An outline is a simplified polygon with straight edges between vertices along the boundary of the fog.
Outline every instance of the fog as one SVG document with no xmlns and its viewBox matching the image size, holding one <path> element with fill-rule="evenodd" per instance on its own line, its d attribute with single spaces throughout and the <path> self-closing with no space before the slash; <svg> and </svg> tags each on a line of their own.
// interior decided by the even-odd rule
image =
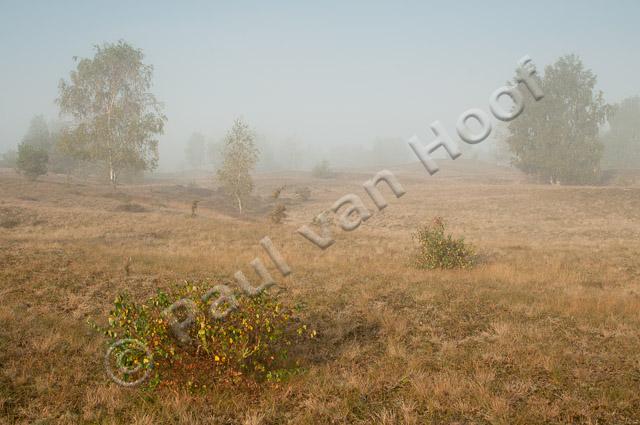
<svg viewBox="0 0 640 425">
<path fill-rule="evenodd" d="M 640 325 L 640 0 L 243 1 L 0 0 L 0 424 L 568 424 L 640 424 Z"/>
<path fill-rule="evenodd" d="M 50 123 L 58 121 L 57 82 L 75 68 L 73 57 L 93 57 L 93 45 L 123 39 L 145 52 L 145 62 L 154 65 L 153 92 L 164 105 L 168 121 L 160 143 L 160 172 L 185 169 L 185 145 L 192 132 L 200 132 L 210 141 L 220 140 L 236 118 L 241 116 L 254 128 L 262 144 L 271 148 L 270 155 L 289 168 L 308 168 L 324 156 L 337 165 L 356 166 L 358 156 L 372 147 L 376 140 L 394 140 L 401 152 L 395 161 L 411 154 L 403 140 L 414 134 L 428 140 L 428 124 L 438 119 L 452 131 L 459 113 L 474 106 L 488 110 L 488 95 L 512 77 L 517 60 L 528 53 L 540 70 L 565 53 L 576 53 L 598 77 L 598 88 L 603 91 L 607 102 L 615 102 L 640 92 L 637 81 L 640 59 L 636 53 L 640 34 L 637 23 L 640 9 L 638 2 L 489 2 L 393 3 L 373 2 L 325 2 L 315 4 L 244 2 L 233 4 L 218 2 L 163 3 L 155 2 L 67 2 L 63 3 L 3 1 L 0 7 L 0 52 L 2 59 L 0 86 L 0 152 L 16 148 L 34 115 L 43 114 Z"/>
</svg>

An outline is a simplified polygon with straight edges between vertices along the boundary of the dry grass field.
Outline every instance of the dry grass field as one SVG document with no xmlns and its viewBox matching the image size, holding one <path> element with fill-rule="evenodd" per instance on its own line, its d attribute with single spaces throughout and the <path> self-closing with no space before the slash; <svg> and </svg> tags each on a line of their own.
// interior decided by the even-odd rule
<svg viewBox="0 0 640 425">
<path fill-rule="evenodd" d="M 640 416 L 640 187 L 564 187 L 527 184 L 519 174 L 505 169 L 488 169 L 472 163 L 441 161 L 442 172 L 432 177 L 416 165 L 393 170 L 408 193 L 399 200 L 382 188 L 390 206 L 350 233 L 334 228 L 336 243 L 323 252 L 294 232 L 344 194 L 357 193 L 375 211 L 361 186 L 375 171 L 343 173 L 334 179 L 319 180 L 302 173 L 256 175 L 256 194 L 266 198 L 280 184 L 310 186 L 309 201 L 289 200 L 284 225 L 270 223 L 266 209 L 256 207 L 246 217 L 236 217 L 206 197 L 214 182 L 204 178 L 196 182 L 201 189 L 168 179 L 118 188 L 79 182 L 68 184 L 54 176 L 33 184 L 6 170 L 0 174 L 0 423 L 242 424 L 549 424 L 637 424 Z M 270 262 L 265 262 L 282 287 L 278 297 L 285 303 L 304 305 L 303 317 L 315 326 L 319 336 L 297 348 L 304 371 L 284 382 L 217 386 L 205 395 L 163 390 L 126 389 L 110 382 L 102 365 L 106 340 L 88 326 L 87 319 L 104 322 L 116 295 L 125 289 L 140 301 L 176 282 L 186 281 L 213 284 L 230 279 L 238 269 L 256 281 L 248 262 L 258 255 L 267 260 L 257 241 L 268 234 L 294 271 L 283 279 Z M 454 235 L 463 235 L 482 255 L 476 268 L 460 271 L 424 271 L 411 267 L 412 231 L 438 214 L 446 219 Z M 197 217 L 190 218 L 191 199 L 202 199 Z"/>
</svg>

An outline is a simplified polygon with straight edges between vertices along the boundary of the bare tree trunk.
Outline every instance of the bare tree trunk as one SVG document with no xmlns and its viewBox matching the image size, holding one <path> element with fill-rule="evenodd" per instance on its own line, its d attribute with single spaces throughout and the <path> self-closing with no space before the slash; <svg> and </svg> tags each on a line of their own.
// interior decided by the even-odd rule
<svg viewBox="0 0 640 425">
<path fill-rule="evenodd" d="M 237 194 L 236 197 L 238 204 L 239 213 L 242 214 L 242 203 L 241 199 Z"/>
<path fill-rule="evenodd" d="M 110 172 L 110 182 L 115 190 L 117 183 L 117 176 L 112 164 L 110 163 L 109 167 L 110 169 L 109 174 Z"/>
<path fill-rule="evenodd" d="M 111 128 L 111 111 L 115 98 L 116 97 L 112 95 L 107 111 L 107 130 L 108 160 L 109 169 L 110 177 L 109 175 L 110 181 L 114 190 L 116 189 L 116 174 L 114 169 L 113 160 L 113 154 L 111 144 L 112 144 L 110 128 Z"/>
</svg>

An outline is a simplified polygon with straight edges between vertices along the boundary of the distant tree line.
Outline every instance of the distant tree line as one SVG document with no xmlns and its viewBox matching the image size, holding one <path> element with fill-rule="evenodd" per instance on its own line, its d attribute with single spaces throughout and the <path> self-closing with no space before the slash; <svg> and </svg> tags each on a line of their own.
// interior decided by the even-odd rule
<svg viewBox="0 0 640 425">
<path fill-rule="evenodd" d="M 122 176 L 154 170 L 158 163 L 158 136 L 163 133 L 166 120 L 162 105 L 151 92 L 153 67 L 145 63 L 142 51 L 123 41 L 95 46 L 94 58 L 74 59 L 77 63 L 68 80 L 60 80 L 58 99 L 62 123 L 49 126 L 42 116 L 34 116 L 16 151 L 5 152 L 0 158 L 0 165 L 14 167 L 33 180 L 49 171 L 70 175 L 80 169 L 103 170 L 110 183 L 115 186 Z M 546 96 L 536 103 L 525 89 L 525 109 L 521 116 L 500 128 L 486 148 L 467 148 L 467 153 L 478 158 L 490 156 L 498 163 L 509 163 L 543 183 L 590 184 L 601 182 L 602 169 L 640 169 L 640 96 L 631 97 L 613 105 L 605 104 L 602 92 L 596 89 L 597 77 L 576 55 L 565 55 L 544 69 L 544 74 L 536 76 Z M 314 151 L 291 137 L 277 146 L 254 134 L 243 121 L 238 120 L 225 139 L 218 142 L 206 139 L 201 133 L 193 133 L 186 142 L 185 157 L 191 167 L 217 170 L 219 177 L 229 175 L 229 155 L 238 155 L 229 137 L 244 141 L 251 139 L 251 147 L 245 142 L 246 155 L 242 160 L 250 169 L 315 169 L 318 175 L 323 168 L 330 169 L 329 162 L 310 162 L 309 157 L 324 158 L 340 166 L 397 165 L 414 160 L 404 140 L 391 138 L 375 140 L 369 147 L 345 146 Z M 239 206 L 246 189 L 231 191 Z M 236 176 L 239 186 L 249 187 L 241 182 L 245 177 Z M 262 156 L 251 159 L 259 149 Z"/>
<path fill-rule="evenodd" d="M 635 96 L 625 99 L 617 104 L 611 106 L 608 122 L 609 126 L 609 130 L 603 137 L 604 150 L 603 159 L 603 164 L 610 168 L 625 169 L 636 169 L 640 167 L 640 96 Z"/>
<path fill-rule="evenodd" d="M 194 132 L 188 139 L 184 150 L 187 163 L 192 169 L 212 169 L 217 170 L 222 164 L 222 158 L 224 145 L 224 141 L 208 140 L 201 132 Z"/>
</svg>

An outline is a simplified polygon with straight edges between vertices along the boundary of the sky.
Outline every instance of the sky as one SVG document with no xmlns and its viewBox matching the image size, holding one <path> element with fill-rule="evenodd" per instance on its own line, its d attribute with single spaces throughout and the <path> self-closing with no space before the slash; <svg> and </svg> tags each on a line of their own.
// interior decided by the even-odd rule
<svg viewBox="0 0 640 425">
<path fill-rule="evenodd" d="M 242 116 L 260 134 L 271 140 L 293 140 L 320 147 L 336 147 L 367 143 L 378 137 L 408 138 L 415 133 L 426 141 L 431 137 L 427 125 L 438 119 L 452 130 L 460 113 L 476 106 L 488 112 L 488 96 L 512 77 L 517 60 L 528 54 L 540 70 L 566 53 L 576 53 L 598 77 L 598 86 L 609 103 L 640 93 L 640 2 L 636 1 L 433 1 L 236 1 L 232 2 L 202 1 L 12 1 L 0 0 L 0 152 L 16 147 L 34 114 L 43 114 L 49 121 L 59 118 L 55 102 L 60 78 L 67 78 L 74 65 L 73 57 L 93 57 L 93 45 L 122 39 L 143 50 L 146 62 L 154 66 L 153 93 L 163 102 L 168 120 L 165 133 L 160 139 L 160 169 L 175 169 L 184 159 L 183 148 L 191 132 L 198 131 L 212 137 L 222 137 L 235 118 Z"/>
</svg>

